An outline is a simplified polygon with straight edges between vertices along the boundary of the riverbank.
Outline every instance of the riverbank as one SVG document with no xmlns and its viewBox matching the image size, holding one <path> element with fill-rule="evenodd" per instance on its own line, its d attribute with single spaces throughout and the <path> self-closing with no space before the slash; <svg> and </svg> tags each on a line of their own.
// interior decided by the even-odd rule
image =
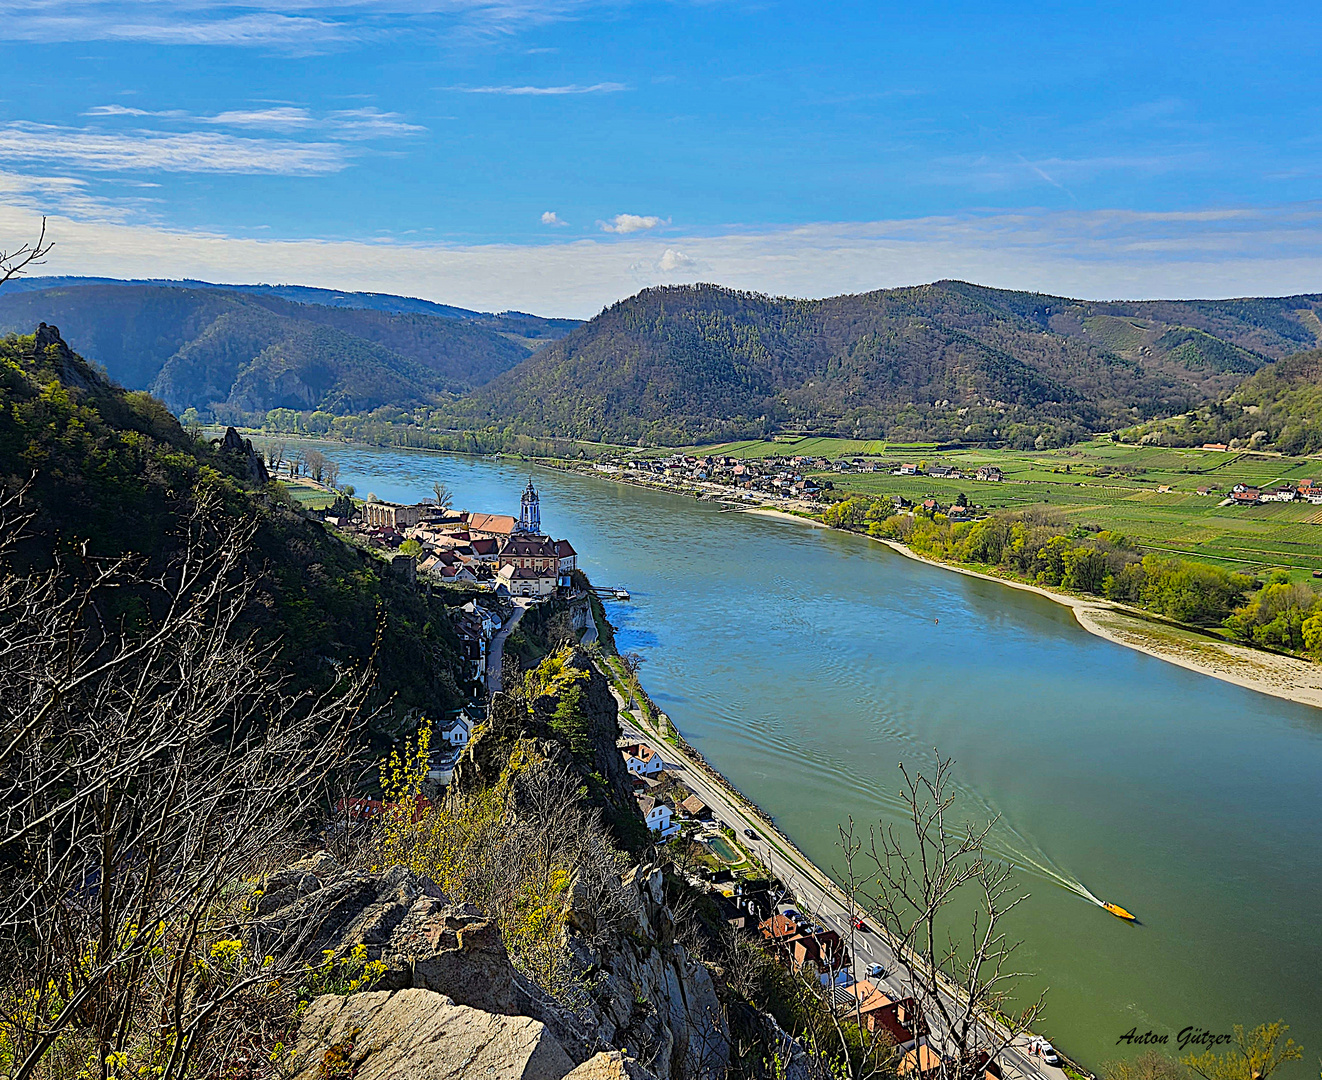
<svg viewBox="0 0 1322 1080">
<path fill-rule="evenodd" d="M 906 557 L 931 566 L 1039 595 L 1072 610 L 1077 623 L 1089 633 L 1192 671 L 1257 692 L 1322 709 L 1322 666 L 1296 658 L 1223 641 L 1137 611 L 1103 601 L 1082 598 L 923 556 L 900 543 L 886 538 L 868 537 Z M 756 507 L 742 512 L 823 528 L 833 528 L 815 520 L 767 507 Z"/>
</svg>

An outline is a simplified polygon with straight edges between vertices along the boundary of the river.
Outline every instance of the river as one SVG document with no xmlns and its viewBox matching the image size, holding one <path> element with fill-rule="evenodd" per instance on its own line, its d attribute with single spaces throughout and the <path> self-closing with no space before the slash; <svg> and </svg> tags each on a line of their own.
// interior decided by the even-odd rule
<svg viewBox="0 0 1322 1080">
<path fill-rule="evenodd" d="M 1322 712 L 1214 680 L 1097 638 L 1079 628 L 1069 610 L 1035 595 L 914 562 L 862 537 L 749 515 L 592 477 L 534 468 L 545 530 L 570 539 L 594 582 L 628 587 L 632 602 L 607 605 L 621 647 L 644 655 L 643 684 L 689 739 L 824 869 L 837 864 L 836 825 L 850 815 L 862 823 L 895 820 L 897 765 L 929 766 L 935 748 L 956 760 L 957 808 L 972 819 L 998 815 L 995 848 L 1018 867 L 1029 897 L 1014 917 L 1018 967 L 1038 974 L 1027 985 L 1050 988 L 1042 1030 L 1091 1067 L 1128 1052 L 1115 1041 L 1132 1027 L 1172 1035 L 1189 1025 L 1218 1032 L 1284 1017 L 1306 1056 L 1280 1076 L 1316 1075 L 1322 1039 Z M 335 445 L 325 447 L 360 495 L 417 502 L 439 478 L 455 491 L 457 507 L 514 514 L 530 468 L 509 462 Z M 1054 873 L 1134 911 L 1142 925 L 1126 925 L 1058 885 Z"/>
</svg>

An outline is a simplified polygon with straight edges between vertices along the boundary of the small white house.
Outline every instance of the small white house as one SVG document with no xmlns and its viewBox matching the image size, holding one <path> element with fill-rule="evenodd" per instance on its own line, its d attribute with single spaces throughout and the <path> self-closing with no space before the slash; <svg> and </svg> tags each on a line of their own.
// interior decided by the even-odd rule
<svg viewBox="0 0 1322 1080">
<path fill-rule="evenodd" d="M 622 748 L 621 752 L 624 758 L 627 770 L 634 775 L 643 776 L 653 776 L 663 771 L 664 764 L 659 754 L 643 744 L 634 744 Z"/>
<path fill-rule="evenodd" d="M 466 712 L 461 711 L 456 718 L 440 731 L 440 737 L 452 748 L 461 749 L 467 746 L 471 738 L 472 726 L 472 721 Z"/>
<path fill-rule="evenodd" d="M 672 809 L 667 803 L 646 795 L 639 795 L 637 799 L 637 803 L 650 831 L 659 835 L 664 839 L 668 839 L 680 831 L 680 823 L 672 821 Z"/>
</svg>

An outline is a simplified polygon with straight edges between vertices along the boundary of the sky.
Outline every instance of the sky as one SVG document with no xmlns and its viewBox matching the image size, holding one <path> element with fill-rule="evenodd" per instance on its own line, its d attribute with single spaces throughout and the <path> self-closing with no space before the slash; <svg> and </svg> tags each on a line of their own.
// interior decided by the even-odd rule
<svg viewBox="0 0 1322 1080">
<path fill-rule="evenodd" d="M 822 296 L 950 278 L 1092 298 L 1217 296 L 1322 292 L 1322 25 L 1315 4 L 1175 3 L 810 3 L 787 0 L 206 0 L 0 0 L 0 248 L 22 244 L 46 214 L 56 247 L 40 272 L 302 284 L 403 293 L 468 307 L 584 317 L 649 285 L 702 280 L 780 295 Z"/>
</svg>

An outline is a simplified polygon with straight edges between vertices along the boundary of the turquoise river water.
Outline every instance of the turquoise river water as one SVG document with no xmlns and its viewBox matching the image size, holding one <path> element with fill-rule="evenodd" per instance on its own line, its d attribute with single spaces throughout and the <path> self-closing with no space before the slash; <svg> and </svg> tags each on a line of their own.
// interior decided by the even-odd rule
<svg viewBox="0 0 1322 1080">
<path fill-rule="evenodd" d="M 1097 638 L 1079 628 L 1069 610 L 1035 595 L 913 562 L 865 538 L 744 514 L 592 477 L 535 469 L 545 529 L 571 540 L 594 583 L 626 586 L 632 602 L 607 605 L 619 646 L 644 655 L 643 684 L 689 739 L 824 869 L 838 863 L 836 823 L 895 821 L 897 765 L 928 766 L 935 749 L 955 759 L 959 810 L 972 819 L 1000 815 L 993 834 L 997 851 L 1018 867 L 1029 898 L 1013 918 L 1020 968 L 1037 973 L 1027 986 L 1049 988 L 1043 1031 L 1093 1068 L 1128 1051 L 1115 1041 L 1132 1028 L 1171 1036 L 1188 1025 L 1218 1032 L 1284 1017 L 1306 1057 L 1283 1076 L 1316 1075 L 1322 1049 L 1322 712 L 1222 683 Z M 327 445 L 358 494 L 416 502 L 438 478 L 454 489 L 457 507 L 514 514 L 529 469 L 511 462 Z M 1142 925 L 1126 925 L 1059 885 L 1058 876 L 1135 911 Z"/>
</svg>

